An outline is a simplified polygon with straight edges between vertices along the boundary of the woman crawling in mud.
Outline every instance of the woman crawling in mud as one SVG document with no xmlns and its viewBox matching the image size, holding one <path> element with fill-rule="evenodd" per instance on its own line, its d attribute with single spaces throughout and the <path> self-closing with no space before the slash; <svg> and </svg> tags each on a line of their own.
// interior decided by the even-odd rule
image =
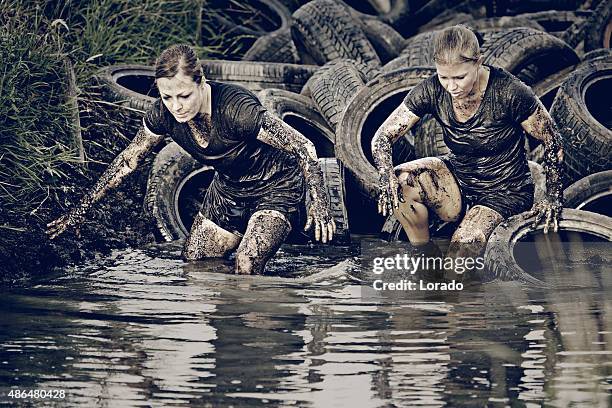
<svg viewBox="0 0 612 408">
<path fill-rule="evenodd" d="M 80 204 L 47 226 L 51 240 L 70 227 L 78 226 L 84 220 L 87 210 L 137 167 L 139 163 L 167 134 L 198 161 L 214 167 L 216 174 L 206 194 L 201 210 L 196 216 L 183 250 L 183 257 L 188 260 L 227 256 L 236 249 L 235 272 L 241 274 L 262 273 L 268 260 L 273 256 L 293 228 L 300 227 L 306 218 L 306 230 L 314 227 L 315 239 L 324 242 L 331 240 L 336 228 L 331 217 L 321 169 L 312 143 L 277 117 L 266 111 L 252 93 L 238 86 L 205 80 L 193 49 L 186 45 L 175 45 L 163 51 L 156 62 L 156 83 L 161 96 L 149 110 L 143 120 L 143 125 L 129 146 L 117 156 L 90 191 L 81 199 Z M 306 189 L 310 195 L 311 201 L 307 211 L 304 206 Z"/>
<path fill-rule="evenodd" d="M 377 131 L 372 141 L 373 155 L 380 179 L 380 195 L 377 209 L 384 215 L 393 212 L 404 228 L 412 245 L 425 251 L 431 247 L 428 218 L 431 210 L 445 221 L 456 221 L 463 217 L 451 239 L 450 254 L 481 253 L 493 229 L 506 218 L 531 209 L 535 218 L 534 227 L 543 220 L 545 234 L 551 226 L 556 232 L 563 198 L 560 168 L 562 157 L 559 135 L 549 114 L 529 87 L 503 69 L 483 64 L 477 35 L 467 27 L 459 25 L 447 28 L 438 33 L 434 41 L 434 57 L 436 73 L 412 89 L 401 104 L 385 121 Z M 429 113 L 433 115 L 443 128 L 445 142 L 451 153 L 442 157 L 427 157 L 405 163 L 393 168 L 391 157 L 391 144 L 405 133 L 424 115 Z M 533 207 L 534 187 L 525 153 L 523 131 L 543 142 L 545 151 L 546 198 Z"/>
</svg>

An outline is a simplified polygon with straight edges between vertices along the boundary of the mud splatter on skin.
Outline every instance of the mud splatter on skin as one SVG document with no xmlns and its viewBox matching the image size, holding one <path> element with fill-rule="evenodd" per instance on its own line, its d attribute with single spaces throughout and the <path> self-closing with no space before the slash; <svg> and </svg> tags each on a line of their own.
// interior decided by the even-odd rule
<svg viewBox="0 0 612 408">
<path fill-rule="evenodd" d="M 312 199 L 308 211 L 308 218 L 306 229 L 311 228 L 314 223 L 316 241 L 320 240 L 324 243 L 331 240 L 336 228 L 330 213 L 328 198 L 324 183 L 323 174 L 319 165 L 314 144 L 279 118 L 265 111 L 262 120 L 262 128 L 257 138 L 262 141 L 275 147 L 292 153 L 297 159 L 302 170 L 307 184 L 309 193 Z"/>
<path fill-rule="evenodd" d="M 461 197 L 459 188 L 451 173 L 442 161 L 438 158 L 423 158 L 399 165 L 395 169 L 402 192 L 404 200 L 394 212 L 396 217 L 405 229 L 411 243 L 418 245 L 429 242 L 429 211 L 433 210 L 440 218 L 446 221 L 456 220 L 461 212 Z"/>
<path fill-rule="evenodd" d="M 561 137 L 552 119 L 547 111 L 540 103 L 536 110 L 522 125 L 526 132 L 544 142 L 544 170 L 546 177 L 546 199 L 534 205 L 531 215 L 536 217 L 532 227 L 534 228 L 543 220 L 545 221 L 544 226 L 544 232 L 547 233 L 551 225 L 554 231 L 558 231 L 558 223 L 563 203 L 563 181 L 562 177 L 563 173 L 562 166 L 563 152 L 561 144 Z"/>
<path fill-rule="evenodd" d="M 249 222 L 244 236 L 236 254 L 236 261 L 235 272 L 238 274 L 262 274 L 267 263 L 280 247 L 288 235 L 291 229 L 290 223 L 281 212 L 270 210 L 262 210 L 254 213 Z"/>
<path fill-rule="evenodd" d="M 190 261 L 208 258 L 227 257 L 231 251 L 237 248 L 240 242 L 240 237 L 220 227 L 205 217 L 199 212 L 195 218 L 189 235 L 186 240 L 182 254 L 183 259 Z"/>
<path fill-rule="evenodd" d="M 481 78 L 478 78 L 478 86 L 473 88 L 464 98 L 458 99 L 451 98 L 455 117 L 461 122 L 465 122 L 471 118 L 476 113 L 482 102 L 486 88 L 486 84 L 488 80 L 488 73 Z M 481 68 L 488 72 L 488 67 L 481 67 Z"/>
<path fill-rule="evenodd" d="M 207 147 L 209 143 L 212 126 L 212 121 L 210 115 L 206 113 L 200 114 L 192 120 L 188 121 L 188 125 L 196 142 L 203 148 Z"/>
<path fill-rule="evenodd" d="M 379 176 L 379 184 L 380 194 L 378 204 L 378 211 L 384 216 L 391 213 L 399 207 L 399 203 L 402 199 L 396 174 L 393 168 L 392 157 L 392 146 L 393 142 L 406 133 L 420 118 L 409 110 L 403 102 L 399 107 L 395 109 L 379 128 L 372 140 L 371 144 L 372 154 Z"/>
<path fill-rule="evenodd" d="M 163 140 L 163 136 L 156 135 L 148 131 L 142 126 L 132 141 L 111 163 L 91 189 L 81 200 L 78 205 L 67 213 L 47 225 L 47 233 L 52 240 L 62 233 L 68 228 L 73 226 L 77 226 L 85 220 L 85 216 L 90 207 L 102 198 L 111 189 L 118 186 L 125 177 L 136 169 L 139 163 L 157 144 Z"/>
</svg>

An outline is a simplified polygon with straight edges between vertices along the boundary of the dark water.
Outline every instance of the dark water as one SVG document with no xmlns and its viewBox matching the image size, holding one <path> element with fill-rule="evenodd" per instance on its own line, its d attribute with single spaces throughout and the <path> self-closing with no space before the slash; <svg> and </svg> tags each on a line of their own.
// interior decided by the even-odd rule
<svg viewBox="0 0 612 408">
<path fill-rule="evenodd" d="M 188 264 L 176 259 L 176 248 L 162 246 L 154 249 L 121 251 L 86 266 L 75 268 L 28 288 L 5 290 L 0 299 L 0 405 L 73 406 L 278 406 L 347 407 L 439 406 L 611 406 L 612 378 L 612 305 L 609 294 L 612 284 L 550 290 L 530 289 L 513 282 L 495 282 L 467 288 L 453 294 L 416 292 L 384 296 L 360 285 L 353 277 L 359 268 L 355 249 L 285 248 L 270 266 L 271 271 L 285 278 L 223 275 L 231 266 L 219 261 Z M 12 399 L 6 395 L 11 390 L 65 390 L 65 399 Z"/>
</svg>

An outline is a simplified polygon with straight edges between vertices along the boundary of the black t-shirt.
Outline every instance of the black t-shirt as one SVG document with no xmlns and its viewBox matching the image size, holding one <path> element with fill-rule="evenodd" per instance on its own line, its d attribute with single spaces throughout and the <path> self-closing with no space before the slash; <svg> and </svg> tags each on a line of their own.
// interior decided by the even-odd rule
<svg viewBox="0 0 612 408">
<path fill-rule="evenodd" d="M 404 104 L 417 116 L 422 117 L 426 114 L 432 114 L 443 127 L 444 140 L 450 151 L 445 161 L 450 164 L 461 186 L 476 192 L 489 192 L 493 190 L 520 191 L 532 183 L 524 146 L 524 134 L 521 123 L 534 113 L 538 104 L 538 99 L 530 88 L 511 74 L 501 68 L 489 66 L 490 70 L 489 80 L 481 103 L 475 114 L 465 122 L 459 122 L 454 115 L 451 96 L 440 83 L 436 74 L 414 87 L 404 99 Z"/>
<path fill-rule="evenodd" d="M 204 164 L 214 167 L 223 183 L 239 189 L 244 193 L 254 193 L 263 189 L 267 183 L 283 178 L 292 177 L 299 167 L 296 158 L 289 153 L 264 143 L 256 139 L 261 127 L 262 117 L 265 109 L 255 95 L 242 87 L 231 84 L 209 81 L 212 93 L 211 130 L 207 147 L 203 148 L 196 142 L 187 123 L 178 123 L 159 98 L 145 115 L 145 124 L 150 131 L 159 135 L 167 134 L 194 158 Z"/>
</svg>

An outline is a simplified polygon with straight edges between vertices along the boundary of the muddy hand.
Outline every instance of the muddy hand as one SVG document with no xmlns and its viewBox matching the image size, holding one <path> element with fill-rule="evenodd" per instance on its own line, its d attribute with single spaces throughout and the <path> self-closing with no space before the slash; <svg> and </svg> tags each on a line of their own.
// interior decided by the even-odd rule
<svg viewBox="0 0 612 408">
<path fill-rule="evenodd" d="M 384 216 L 391 214 L 399 207 L 399 202 L 403 201 L 399 189 L 399 183 L 396 175 L 392 172 L 390 173 L 384 173 L 380 175 L 379 184 L 380 193 L 378 203 L 378 212 Z"/>
<path fill-rule="evenodd" d="M 310 206 L 308 210 L 308 216 L 305 228 L 306 232 L 314 226 L 315 237 L 315 241 L 319 241 L 326 243 L 331 241 L 336 230 L 336 225 L 331 215 L 327 204 L 319 203 Z"/>
<path fill-rule="evenodd" d="M 57 219 L 47 224 L 47 228 L 46 232 L 50 240 L 54 239 L 61 234 L 67 230 L 68 228 L 78 224 L 79 218 L 72 210 Z M 77 230 L 77 235 L 80 235 L 78 229 Z"/>
<path fill-rule="evenodd" d="M 547 198 L 534 205 L 533 209 L 529 212 L 529 216 L 535 216 L 535 219 L 532 225 L 532 229 L 536 229 L 539 224 L 544 221 L 543 233 L 547 234 L 551 226 L 554 232 L 558 232 L 559 219 L 561 212 L 561 205 L 555 200 Z"/>
</svg>

